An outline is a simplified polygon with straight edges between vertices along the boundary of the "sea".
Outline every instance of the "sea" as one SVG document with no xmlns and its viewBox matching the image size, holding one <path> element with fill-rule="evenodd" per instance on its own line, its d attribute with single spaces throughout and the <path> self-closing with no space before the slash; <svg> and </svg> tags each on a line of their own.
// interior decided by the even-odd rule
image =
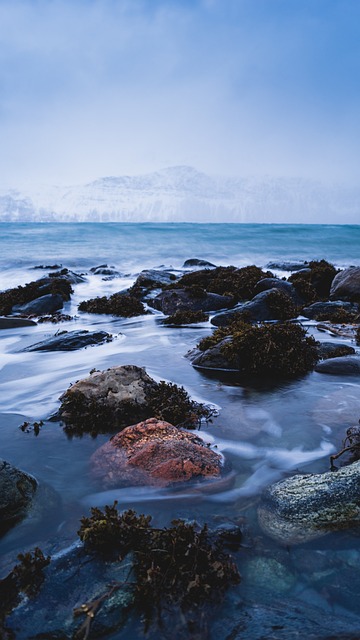
<svg viewBox="0 0 360 640">
<path fill-rule="evenodd" d="M 129 319 L 78 312 L 80 301 L 125 290 L 143 269 L 170 269 L 176 274 L 185 273 L 184 261 L 193 257 L 218 265 L 267 267 L 274 262 L 273 274 L 287 278 L 286 263 L 326 259 L 340 269 L 360 265 L 360 225 L 190 224 L 133 224 L 123 223 L 39 224 L 1 223 L 0 228 L 0 291 L 41 278 L 55 264 L 84 275 L 85 281 L 74 286 L 74 293 L 63 309 L 73 319 L 58 325 L 46 324 L 0 331 L 0 457 L 35 476 L 42 486 L 47 487 L 57 508 L 46 509 L 46 505 L 33 517 L 25 520 L 0 539 L 0 578 L 7 574 L 20 552 L 39 546 L 52 555 L 64 553 L 73 546 L 80 520 L 94 505 L 101 508 L 118 500 L 118 509 L 129 508 L 151 515 L 156 526 L 167 526 L 174 518 L 214 526 L 225 522 L 243 528 L 243 546 L 234 554 L 243 580 L 215 611 L 205 637 L 183 630 L 185 638 L 294 638 L 294 628 L 285 626 L 272 636 L 247 633 L 236 635 L 231 626 L 237 607 L 246 602 L 270 611 L 286 602 L 316 622 L 319 640 L 328 637 L 333 619 L 344 633 L 360 634 L 360 544 L 358 528 L 320 536 L 316 540 L 288 547 L 268 537 L 258 524 L 257 511 L 263 490 L 270 484 L 298 473 L 321 473 L 329 470 L 329 456 L 340 449 L 347 428 L 358 423 L 360 416 L 360 384 L 358 376 L 339 377 L 312 372 L 298 380 L 259 385 L 211 376 L 193 368 L 185 354 L 214 329 L 209 322 L 180 327 L 163 326 L 160 312 Z M 88 375 L 90 370 L 131 363 L 145 368 L 152 378 L 182 385 L 193 399 L 212 405 L 217 413 L 211 424 L 201 426 L 200 436 L 220 453 L 234 476 L 233 484 L 214 493 L 164 490 L 129 487 L 105 491 L 92 477 L 90 457 L 110 436 L 67 437 L 60 423 L 49 420 L 59 407 L 59 398 L 72 383 Z M 28 352 L 23 349 L 61 331 L 104 329 L 113 335 L 113 342 L 71 352 Z M 152 636 L 145 635 L 140 623 L 132 623 L 101 636 L 118 640 L 171 637 L 165 625 Z M 317 340 L 335 341 L 339 339 L 318 327 L 316 322 L 303 319 L 304 326 Z M 100 265 L 110 265 L 117 273 L 116 278 L 93 273 L 91 269 Z M 24 629 L 17 633 L 20 639 L 30 637 L 24 620 Z M 340 339 L 358 350 L 351 336 Z M 42 420 L 41 430 L 34 430 L 31 425 Z M 29 429 L 20 428 L 27 421 Z"/>
</svg>

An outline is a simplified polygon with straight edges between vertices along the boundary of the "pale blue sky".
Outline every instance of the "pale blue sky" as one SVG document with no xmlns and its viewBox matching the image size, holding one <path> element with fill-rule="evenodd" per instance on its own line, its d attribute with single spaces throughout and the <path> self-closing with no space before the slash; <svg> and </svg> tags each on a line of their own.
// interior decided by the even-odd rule
<svg viewBox="0 0 360 640">
<path fill-rule="evenodd" d="M 297 176 L 357 184 L 359 173 L 360 125 L 360 0 L 0 0 L 0 183 L 14 185 L 30 182 L 76 183 L 107 175 L 135 174 L 186 163 L 211 174 Z"/>
</svg>

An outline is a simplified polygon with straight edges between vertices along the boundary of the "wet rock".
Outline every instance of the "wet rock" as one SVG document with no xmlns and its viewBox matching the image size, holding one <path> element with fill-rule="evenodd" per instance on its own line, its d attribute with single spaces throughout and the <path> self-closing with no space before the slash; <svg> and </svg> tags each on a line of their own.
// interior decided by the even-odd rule
<svg viewBox="0 0 360 640">
<path fill-rule="evenodd" d="M 210 320 L 211 324 L 217 327 L 224 327 L 230 324 L 234 320 L 239 317 L 240 312 L 241 313 L 245 303 L 240 303 L 230 310 L 224 311 L 220 313 L 214 315 Z"/>
<path fill-rule="evenodd" d="M 79 311 L 97 314 L 107 314 L 122 317 L 133 317 L 149 313 L 145 308 L 142 302 L 138 298 L 133 295 L 129 295 L 125 292 L 119 292 L 108 297 L 104 296 L 82 301 L 79 305 Z"/>
<path fill-rule="evenodd" d="M 270 288 L 272 289 L 265 290 L 255 295 L 253 299 L 242 306 L 241 313 L 245 314 L 250 320 L 258 322 L 267 320 L 288 319 L 293 318 L 297 315 L 292 298 L 289 297 L 286 292 L 282 291 L 277 288 Z"/>
<path fill-rule="evenodd" d="M 199 292 L 189 289 L 177 289 L 165 291 L 161 293 L 153 299 L 148 302 L 149 306 L 161 311 L 166 315 L 173 315 L 177 310 L 208 311 L 217 310 L 231 306 L 234 302 L 232 296 L 225 296 L 213 293 Z"/>
<path fill-rule="evenodd" d="M 194 434 L 181 430 L 166 422 L 152 418 L 129 427 L 112 437 L 110 441 L 98 449 L 92 456 L 94 475 L 101 480 L 105 488 L 128 485 L 152 485 L 164 487 L 173 484 L 203 477 L 215 477 L 220 475 L 221 465 L 221 457 L 205 445 L 204 441 Z"/>
<path fill-rule="evenodd" d="M 201 267 L 206 268 L 216 268 L 216 265 L 212 264 L 212 263 L 202 259 L 193 258 L 185 261 L 183 265 L 183 268 Z"/>
<path fill-rule="evenodd" d="M 123 365 L 100 372 L 96 371 L 88 377 L 73 384 L 60 398 L 61 403 L 60 412 L 61 417 L 68 426 L 90 431 L 92 425 L 97 429 L 101 424 L 104 431 L 113 431 L 117 428 L 130 424 L 148 417 L 147 413 L 150 393 L 158 384 L 146 373 L 145 369 L 132 365 Z"/>
<path fill-rule="evenodd" d="M 337 300 L 330 302 L 316 302 L 302 309 L 301 314 L 307 318 L 312 319 L 319 319 L 324 320 L 325 318 L 330 321 L 338 315 L 339 311 L 343 311 L 354 314 L 359 313 L 359 306 L 353 303 Z"/>
<path fill-rule="evenodd" d="M 5 317 L 0 317 L 0 329 L 19 328 L 19 327 L 34 326 L 37 324 L 35 321 L 23 318 L 10 317 L 4 316 Z"/>
<path fill-rule="evenodd" d="M 330 291 L 330 300 L 340 300 L 358 302 L 360 299 L 360 266 L 355 267 L 353 266 L 339 272 L 333 279 Z"/>
<path fill-rule="evenodd" d="M 54 264 L 52 265 L 37 265 L 33 267 L 33 269 L 52 270 L 59 270 L 63 267 L 62 266 L 61 264 Z"/>
<path fill-rule="evenodd" d="M 23 306 L 30 302 L 49 294 L 61 296 L 63 300 L 69 300 L 72 292 L 71 284 L 62 278 L 56 277 L 47 277 L 30 283 L 0 292 L 0 311 L 1 315 L 8 315 L 14 312 L 14 308 L 18 310 Z"/>
<path fill-rule="evenodd" d="M 349 356 L 334 357 L 324 360 L 318 363 L 315 367 L 315 371 L 322 373 L 330 374 L 335 375 L 346 375 L 344 376 L 360 375 L 360 357 L 355 355 L 354 356 L 348 355 Z"/>
<path fill-rule="evenodd" d="M 243 574 L 248 584 L 255 587 L 266 588 L 277 594 L 288 592 L 295 584 L 297 578 L 281 563 L 274 558 L 260 557 L 249 559 L 249 561 L 244 565 Z"/>
<path fill-rule="evenodd" d="M 109 276 L 120 277 L 121 274 L 115 269 L 115 267 L 104 264 L 105 265 L 100 265 L 96 267 L 93 267 L 89 270 L 95 275 L 100 275 Z"/>
<path fill-rule="evenodd" d="M 318 350 L 319 358 L 323 360 L 333 358 L 351 355 L 355 353 L 355 349 L 349 345 L 345 343 L 331 342 L 324 342 L 319 343 Z"/>
<path fill-rule="evenodd" d="M 279 482 L 267 488 L 262 497 L 262 502 L 258 509 L 259 522 L 264 532 L 274 539 L 284 544 L 296 544 L 306 542 L 331 532 L 358 526 L 360 521 L 360 461 L 334 471 L 330 471 L 320 474 L 297 475 Z"/>
<path fill-rule="evenodd" d="M 31 506 L 38 484 L 34 477 L 20 470 L 4 460 L 0 460 L 0 534 L 3 533 L 19 520 L 26 516 Z"/>
<path fill-rule="evenodd" d="M 271 289 L 278 289 L 282 291 L 288 295 L 292 300 L 296 304 L 301 304 L 302 300 L 296 291 L 296 290 L 292 283 L 278 278 L 264 278 L 257 283 L 254 290 L 255 295 L 264 291 Z"/>
<path fill-rule="evenodd" d="M 307 268 L 309 263 L 305 261 L 304 262 L 298 261 L 297 262 L 293 261 L 275 261 L 267 264 L 265 268 L 286 271 L 298 271 L 302 269 Z"/>
<path fill-rule="evenodd" d="M 57 272 L 49 274 L 49 278 L 56 278 L 62 280 L 64 280 L 71 284 L 77 284 L 81 283 L 86 282 L 86 278 L 82 275 L 76 273 L 66 268 L 64 268 Z"/>
<path fill-rule="evenodd" d="M 222 347 L 227 343 L 231 342 L 231 337 L 227 337 L 214 346 L 204 351 L 196 348 L 187 354 L 187 357 L 196 368 L 232 371 L 238 371 L 222 353 Z"/>
<path fill-rule="evenodd" d="M 167 270 L 147 269 L 142 271 L 138 276 L 135 282 L 129 290 L 129 294 L 140 297 L 145 296 L 150 292 L 157 289 L 161 289 L 172 284 L 180 277 L 176 275 L 171 271 Z"/>
<path fill-rule="evenodd" d="M 51 337 L 41 342 L 37 343 L 25 348 L 24 351 L 71 351 L 98 344 L 103 344 L 112 340 L 112 335 L 104 331 L 92 332 L 83 330 L 81 331 L 73 331 L 69 332 L 65 331 L 58 333 Z"/>
<path fill-rule="evenodd" d="M 47 294 L 22 305 L 14 305 L 11 312 L 21 314 L 28 315 L 40 315 L 49 314 L 57 311 L 63 308 L 64 301 L 62 296 L 59 294 Z"/>
</svg>

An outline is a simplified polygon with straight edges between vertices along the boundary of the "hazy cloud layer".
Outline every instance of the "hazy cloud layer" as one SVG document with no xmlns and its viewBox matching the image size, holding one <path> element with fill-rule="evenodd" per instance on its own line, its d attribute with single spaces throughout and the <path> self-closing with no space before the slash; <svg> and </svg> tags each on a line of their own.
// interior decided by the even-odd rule
<svg viewBox="0 0 360 640">
<path fill-rule="evenodd" d="M 104 175 L 135 174 L 177 164 L 193 165 L 206 172 L 235 175 L 291 175 L 356 183 L 359 173 L 360 126 L 359 122 L 360 4 L 358 0 L 85 0 L 0 0 L 0 94 L 1 184 L 17 185 L 26 182 L 80 182 Z"/>
</svg>

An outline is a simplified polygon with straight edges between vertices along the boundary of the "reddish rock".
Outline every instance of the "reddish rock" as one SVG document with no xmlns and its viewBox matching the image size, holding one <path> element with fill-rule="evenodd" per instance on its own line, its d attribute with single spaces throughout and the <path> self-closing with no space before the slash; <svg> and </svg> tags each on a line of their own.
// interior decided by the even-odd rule
<svg viewBox="0 0 360 640">
<path fill-rule="evenodd" d="M 91 456 L 95 475 L 100 478 L 106 488 L 124 485 L 147 485 L 164 486 L 197 478 L 206 477 L 219 477 L 221 469 L 221 456 L 209 448 L 200 437 L 187 431 L 179 429 L 166 422 L 151 418 L 135 425 L 129 426 L 114 436 Z"/>
</svg>

